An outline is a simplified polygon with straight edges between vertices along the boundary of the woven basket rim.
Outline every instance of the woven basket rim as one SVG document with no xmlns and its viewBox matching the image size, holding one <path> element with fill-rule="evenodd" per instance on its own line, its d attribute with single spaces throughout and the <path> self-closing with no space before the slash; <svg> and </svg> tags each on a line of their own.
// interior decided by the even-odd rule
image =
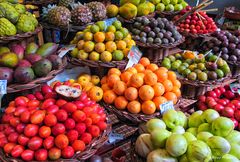
<svg viewBox="0 0 240 162">
<path fill-rule="evenodd" d="M 56 3 L 59 1 L 55 0 L 40 0 L 36 1 L 30 1 L 24 2 L 24 4 L 29 5 L 46 5 L 50 3 Z"/>
<path fill-rule="evenodd" d="M 125 23 L 133 23 L 137 17 L 130 19 L 129 20 L 124 18 L 120 16 L 117 16 L 117 19 Z M 138 17 L 143 17 L 152 18 L 156 16 L 156 12 L 154 12 L 150 14 L 145 16 L 140 16 Z"/>
<path fill-rule="evenodd" d="M 207 37 L 211 37 L 211 36 L 215 31 L 210 33 L 202 34 L 193 34 L 185 31 L 183 32 L 179 32 L 186 37 L 190 37 L 197 38 L 202 37 L 203 38 Z"/>
<path fill-rule="evenodd" d="M 156 11 L 157 14 L 165 16 L 174 16 L 180 13 L 180 11 L 161 11 L 163 12 L 159 11 Z"/>
<path fill-rule="evenodd" d="M 53 70 L 49 73 L 48 74 L 46 77 L 37 78 L 34 80 L 28 83 L 24 84 L 15 83 L 13 84 L 8 85 L 7 90 L 8 93 L 12 93 L 26 90 L 35 88 L 39 86 L 43 83 L 45 83 L 50 80 L 54 78 L 57 74 L 61 73 L 67 65 L 67 58 L 65 57 L 63 57 L 63 63 L 59 69 L 55 70 Z"/>
<path fill-rule="evenodd" d="M 8 43 L 10 41 L 15 41 L 31 37 L 32 36 L 37 34 L 43 30 L 42 26 L 40 24 L 34 29 L 36 30 L 32 32 L 20 33 L 13 36 L 8 36 L 0 37 L 0 43 Z"/>
</svg>

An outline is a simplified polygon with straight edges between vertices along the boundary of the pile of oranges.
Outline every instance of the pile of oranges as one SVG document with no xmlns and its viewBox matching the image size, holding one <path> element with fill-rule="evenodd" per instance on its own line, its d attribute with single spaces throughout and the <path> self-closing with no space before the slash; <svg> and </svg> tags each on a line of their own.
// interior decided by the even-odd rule
<svg viewBox="0 0 240 162">
<path fill-rule="evenodd" d="M 153 114 L 160 109 L 160 105 L 168 101 L 172 101 L 175 105 L 181 95 L 180 87 L 181 89 L 181 83 L 177 79 L 177 77 L 175 73 L 163 67 L 159 67 L 155 64 L 150 63 L 148 58 L 144 57 L 140 59 L 139 63 L 129 68 L 122 72 L 118 68 L 113 68 L 109 70 L 107 76 L 104 76 L 101 80 L 101 87 L 104 91 L 103 95 L 103 99 L 105 103 L 110 104 L 114 104 L 115 107 L 120 110 L 124 110 L 127 109 L 130 113 L 137 114 L 141 112 L 148 115 Z"/>
</svg>

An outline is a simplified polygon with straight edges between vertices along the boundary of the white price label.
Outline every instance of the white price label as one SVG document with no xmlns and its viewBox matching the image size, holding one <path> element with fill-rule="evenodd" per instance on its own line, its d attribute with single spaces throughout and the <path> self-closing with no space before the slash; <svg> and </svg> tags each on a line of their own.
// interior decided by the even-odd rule
<svg viewBox="0 0 240 162">
<path fill-rule="evenodd" d="M 7 80 L 0 80 L 0 95 L 3 95 L 7 93 Z"/>
<path fill-rule="evenodd" d="M 130 50 L 127 57 L 128 57 L 129 61 L 128 60 L 128 64 L 127 64 L 125 69 L 126 69 L 133 66 L 134 65 L 138 63 L 142 56 L 142 52 L 137 48 L 139 47 L 133 46 Z"/>
<path fill-rule="evenodd" d="M 123 138 L 125 137 L 121 134 L 111 132 L 109 136 L 109 143 L 115 143 L 117 141 L 125 139 Z"/>
<path fill-rule="evenodd" d="M 65 46 L 58 50 L 58 54 L 60 58 L 61 56 L 61 58 L 65 56 L 69 51 L 73 50 L 76 46 L 77 45 L 69 45 Z"/>
<path fill-rule="evenodd" d="M 240 83 L 231 83 L 230 86 L 230 88 L 233 93 L 237 93 L 240 94 Z"/>
<path fill-rule="evenodd" d="M 163 114 L 168 110 L 173 109 L 174 109 L 173 101 L 169 101 L 167 102 L 166 102 L 160 105 L 160 113 Z"/>
<path fill-rule="evenodd" d="M 115 18 L 110 18 L 105 20 L 104 22 L 106 27 L 105 30 L 106 30 L 108 26 L 112 25 L 113 23 L 114 22 L 118 19 L 114 17 Z"/>
</svg>

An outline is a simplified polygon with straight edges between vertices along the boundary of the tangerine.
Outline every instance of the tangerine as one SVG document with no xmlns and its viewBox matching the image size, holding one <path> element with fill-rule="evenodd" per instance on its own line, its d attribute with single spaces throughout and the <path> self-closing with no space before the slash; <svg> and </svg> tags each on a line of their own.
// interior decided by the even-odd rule
<svg viewBox="0 0 240 162">
<path fill-rule="evenodd" d="M 143 65 L 145 67 L 146 67 L 150 64 L 150 60 L 146 57 L 142 57 L 139 61 L 139 63 Z"/>
<path fill-rule="evenodd" d="M 163 95 L 165 91 L 165 86 L 164 88 L 163 84 L 159 83 L 157 83 L 153 85 L 154 92 L 154 96 L 156 97 L 161 96 Z"/>
<path fill-rule="evenodd" d="M 160 110 L 160 105 L 168 101 L 167 100 L 166 98 L 162 96 L 157 96 L 159 97 L 155 97 L 154 96 L 153 101 L 155 104 L 157 110 Z"/>
<path fill-rule="evenodd" d="M 181 84 L 179 80 L 175 80 L 171 82 L 173 83 L 173 85 L 179 88 L 181 88 Z"/>
<path fill-rule="evenodd" d="M 114 101 L 116 98 L 117 97 L 115 93 L 113 93 L 115 92 L 111 90 L 107 90 L 107 91 L 103 93 L 103 99 L 105 103 L 110 104 L 114 103 Z"/>
<path fill-rule="evenodd" d="M 112 41 L 108 41 L 105 45 L 105 48 L 108 52 L 112 53 L 113 51 L 117 50 L 117 48 L 116 43 Z"/>
<path fill-rule="evenodd" d="M 77 46 L 78 50 L 82 50 L 85 42 L 84 40 L 80 40 L 79 42 L 78 40 Z"/>
<path fill-rule="evenodd" d="M 115 74 L 119 76 L 121 75 L 121 71 L 119 69 L 115 68 L 111 68 L 108 72 L 108 76 L 112 75 L 110 74 Z"/>
<path fill-rule="evenodd" d="M 164 72 L 168 72 L 168 69 L 164 67 L 160 67 L 158 68 L 164 71 Z"/>
<path fill-rule="evenodd" d="M 145 84 L 152 86 L 152 85 L 156 84 L 158 79 L 157 75 L 152 72 L 148 72 L 150 73 L 145 73 L 144 80 Z"/>
<path fill-rule="evenodd" d="M 133 87 L 138 88 L 142 86 L 144 82 L 143 78 L 141 74 L 137 73 L 138 74 L 133 74 L 130 79 L 129 81 L 129 85 Z"/>
<path fill-rule="evenodd" d="M 143 113 L 149 115 L 154 114 L 156 110 L 156 107 L 154 102 L 152 101 L 151 101 L 147 100 L 149 101 L 144 101 L 142 104 L 141 108 Z"/>
<path fill-rule="evenodd" d="M 114 41 L 115 38 L 115 34 L 112 32 L 108 32 L 106 33 L 105 34 L 105 41 Z"/>
<path fill-rule="evenodd" d="M 85 32 L 83 37 L 84 41 L 91 41 L 93 38 L 93 34 L 92 33 L 88 31 L 89 32 Z"/>
<path fill-rule="evenodd" d="M 109 76 L 108 77 L 107 82 L 109 87 L 112 88 L 115 83 L 120 80 L 120 78 L 117 74 L 113 74 Z"/>
<path fill-rule="evenodd" d="M 59 134 L 55 139 L 55 141 L 54 141 L 56 146 L 61 149 L 62 149 L 68 146 L 69 142 L 69 141 L 67 136 L 63 134 Z"/>
<path fill-rule="evenodd" d="M 136 100 L 138 97 L 138 90 L 137 89 L 133 87 L 130 87 L 126 89 L 124 93 L 125 98 L 130 101 Z"/>
<path fill-rule="evenodd" d="M 172 81 L 177 80 L 177 76 L 175 72 L 171 71 L 168 71 L 168 79 Z"/>
<path fill-rule="evenodd" d="M 142 85 L 144 86 L 140 87 L 139 92 L 139 96 L 143 101 L 152 100 L 152 99 L 154 96 L 154 90 L 151 86 L 147 85 Z"/>
<path fill-rule="evenodd" d="M 102 32 L 98 32 L 94 34 L 94 41 L 98 43 L 100 42 L 104 42 L 105 38 L 105 34 Z"/>
<path fill-rule="evenodd" d="M 104 76 L 101 80 L 101 82 L 99 83 L 103 84 L 107 83 L 107 76 Z"/>
<path fill-rule="evenodd" d="M 105 44 L 100 42 L 101 43 L 96 43 L 95 46 L 95 51 L 99 53 L 101 53 L 105 51 Z"/>
<path fill-rule="evenodd" d="M 132 74 L 136 74 L 138 72 L 134 67 L 130 67 L 125 71 L 128 71 L 132 73 Z"/>
<path fill-rule="evenodd" d="M 92 100 L 98 102 L 102 99 L 103 95 L 103 91 L 100 87 L 96 86 L 93 86 L 88 92 L 88 97 Z"/>
<path fill-rule="evenodd" d="M 145 69 L 143 65 L 141 64 L 138 64 L 134 65 L 134 68 L 138 71 L 136 72 L 141 73 L 145 71 Z"/>
<path fill-rule="evenodd" d="M 115 107 L 118 109 L 122 110 L 126 109 L 126 108 L 128 104 L 128 102 L 125 97 L 121 96 L 120 96 L 116 98 L 114 102 Z"/>
<path fill-rule="evenodd" d="M 129 112 L 133 114 L 137 114 L 141 112 L 141 106 L 140 102 L 136 101 L 132 101 L 128 103 L 127 108 Z"/>
<path fill-rule="evenodd" d="M 172 91 L 173 87 L 173 85 L 171 81 L 170 80 L 166 80 L 162 83 L 165 89 L 165 92 L 169 92 Z"/>
<path fill-rule="evenodd" d="M 168 73 L 161 69 L 157 69 L 154 73 L 156 74 L 158 78 L 158 82 L 164 83 L 163 82 L 168 79 Z"/>
<path fill-rule="evenodd" d="M 129 83 L 128 82 L 133 74 L 131 72 L 127 71 L 123 72 L 120 76 L 121 80 L 125 82 L 125 83 Z"/>
<path fill-rule="evenodd" d="M 123 51 L 124 56 L 127 57 L 130 50 L 129 48 L 125 48 Z"/>
<path fill-rule="evenodd" d="M 164 94 L 164 97 L 169 101 L 173 101 L 174 104 L 176 104 L 178 99 L 177 98 L 176 94 L 172 92 L 168 92 Z"/>
<path fill-rule="evenodd" d="M 146 69 L 152 70 L 151 71 L 153 72 L 157 70 L 158 68 L 159 67 L 155 64 L 152 63 L 148 65 L 147 64 Z"/>
<path fill-rule="evenodd" d="M 122 81 L 117 81 L 114 85 L 113 87 L 113 91 L 118 95 L 123 95 L 125 90 L 126 90 L 127 86 L 125 85 L 127 84 Z"/>
<path fill-rule="evenodd" d="M 178 98 L 181 97 L 181 91 L 178 87 L 174 86 L 173 87 L 173 88 L 171 92 L 175 93 Z"/>
<path fill-rule="evenodd" d="M 127 44 L 126 43 L 125 41 L 121 40 L 117 42 L 117 48 L 118 50 L 122 50 L 126 49 Z"/>
<path fill-rule="evenodd" d="M 107 83 L 105 83 L 101 85 L 101 87 L 104 92 L 108 90 L 110 90 L 110 88 Z"/>
</svg>

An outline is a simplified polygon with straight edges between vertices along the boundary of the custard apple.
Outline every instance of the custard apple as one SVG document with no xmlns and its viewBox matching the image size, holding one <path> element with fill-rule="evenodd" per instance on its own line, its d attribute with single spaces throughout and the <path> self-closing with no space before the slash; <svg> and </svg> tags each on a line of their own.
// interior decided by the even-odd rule
<svg viewBox="0 0 240 162">
<path fill-rule="evenodd" d="M 35 27 L 39 26 L 38 25 L 38 21 L 35 16 L 31 13 L 29 12 L 25 12 L 26 15 L 29 16 L 29 17 L 32 21 Z"/>
<path fill-rule="evenodd" d="M 28 15 L 24 14 L 21 14 L 21 15 L 18 22 L 17 22 L 16 26 L 18 31 L 21 32 L 33 32 L 35 30 L 35 26 L 32 20 L 33 19 L 30 19 Z"/>
<path fill-rule="evenodd" d="M 14 24 L 18 21 L 19 17 L 19 13 L 17 11 L 13 6 L 12 4 L 6 2 L 2 2 L 1 4 L 0 2 L 0 10 L 2 10 L 5 14 L 4 18 L 5 17 L 6 18 Z"/>
<path fill-rule="evenodd" d="M 17 31 L 16 28 L 8 19 L 4 18 L 0 18 L 0 36 L 9 36 L 16 35 Z"/>
<path fill-rule="evenodd" d="M 18 13 L 22 14 L 26 12 L 26 7 L 24 5 L 20 4 L 17 4 L 14 6 Z"/>
</svg>

